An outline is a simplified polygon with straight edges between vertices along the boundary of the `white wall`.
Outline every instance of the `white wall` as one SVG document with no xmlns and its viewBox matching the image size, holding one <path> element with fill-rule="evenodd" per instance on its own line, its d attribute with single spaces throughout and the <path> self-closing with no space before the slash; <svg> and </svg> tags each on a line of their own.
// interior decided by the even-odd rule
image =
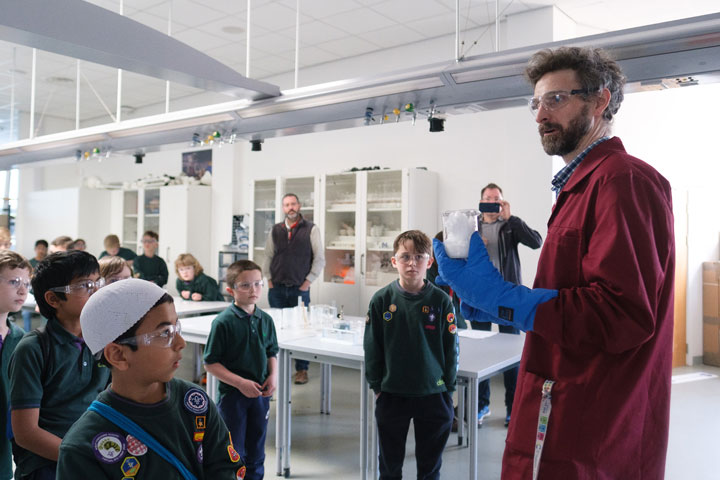
<svg viewBox="0 0 720 480">
<path fill-rule="evenodd" d="M 719 253 L 718 234 L 720 230 L 720 216 L 718 212 L 718 181 L 720 177 L 720 155 L 716 146 L 717 124 L 716 118 L 720 105 L 720 84 L 692 87 L 627 95 L 616 120 L 615 133 L 621 137 L 628 152 L 650 163 L 670 181 L 677 194 L 688 196 L 688 239 L 677 238 L 676 242 L 687 241 L 688 251 L 687 304 L 686 308 L 688 353 L 687 364 L 701 363 L 702 351 L 702 261 L 717 261 Z"/>
</svg>

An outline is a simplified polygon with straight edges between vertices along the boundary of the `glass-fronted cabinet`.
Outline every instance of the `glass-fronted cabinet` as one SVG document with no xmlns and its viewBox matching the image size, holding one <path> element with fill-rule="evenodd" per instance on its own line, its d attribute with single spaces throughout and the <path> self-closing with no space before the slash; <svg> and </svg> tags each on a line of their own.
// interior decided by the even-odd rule
<svg viewBox="0 0 720 480">
<path fill-rule="evenodd" d="M 253 242 L 252 257 L 253 261 L 262 267 L 265 256 L 264 252 L 266 240 L 276 220 L 277 199 L 276 188 L 276 179 L 270 180 L 258 180 L 254 182 L 253 232 L 252 236 Z"/>
<path fill-rule="evenodd" d="M 123 221 L 121 239 L 121 245 L 126 248 L 130 249 L 135 252 L 138 247 L 138 206 L 139 192 L 136 190 L 128 190 L 123 192 L 123 213 L 122 217 Z"/>
<path fill-rule="evenodd" d="M 364 281 L 365 286 L 380 287 L 386 285 L 398 276 L 390 261 L 393 253 L 393 240 L 401 233 L 402 219 L 402 171 L 394 170 L 390 171 L 367 171 L 365 214 L 366 221 L 365 236 L 365 258 Z"/>
<path fill-rule="evenodd" d="M 145 231 L 150 230 L 159 233 L 160 201 L 160 191 L 158 187 L 154 189 L 144 189 L 143 212 L 143 220 L 142 231 L 138 233 L 142 235 Z"/>
<path fill-rule="evenodd" d="M 357 221 L 356 217 L 357 205 L 356 176 L 352 173 L 326 176 L 325 189 L 324 234 L 325 244 L 325 257 L 324 282 L 351 285 L 355 284 L 355 273 L 356 227 Z"/>
</svg>

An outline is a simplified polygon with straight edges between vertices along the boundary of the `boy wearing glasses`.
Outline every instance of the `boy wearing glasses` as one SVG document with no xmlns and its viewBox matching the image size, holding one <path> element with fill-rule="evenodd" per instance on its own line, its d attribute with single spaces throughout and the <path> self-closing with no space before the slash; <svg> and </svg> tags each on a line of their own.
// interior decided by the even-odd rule
<svg viewBox="0 0 720 480">
<path fill-rule="evenodd" d="M 19 343 L 10 361 L 10 402 L 12 429 L 15 435 L 13 449 L 16 466 L 16 479 L 54 479 L 59 447 L 62 437 L 109 382 L 110 371 L 98 365 L 84 341 L 80 321 L 80 313 L 88 299 L 96 290 L 104 285 L 104 280 L 100 277 L 98 263 L 94 256 L 82 251 L 68 251 L 51 254 L 39 263 L 32 280 L 35 298 L 41 314 L 48 319 L 44 329 L 25 336 Z"/>
<path fill-rule="evenodd" d="M 20 310 L 27 296 L 30 285 L 30 273 L 32 269 L 30 263 L 23 257 L 15 252 L 8 250 L 0 251 L 0 404 L 2 411 L 7 412 L 8 406 L 8 367 L 11 355 L 25 332 L 8 319 L 9 312 L 16 312 Z M 0 439 L 0 479 L 5 480 L 12 479 L 13 475 L 11 443 L 5 434 Z M 3 414 L 0 418 L 0 429 L 7 432 L 7 416 Z"/>
<path fill-rule="evenodd" d="M 432 263 L 430 238 L 418 230 L 410 230 L 400 234 L 394 241 L 394 255 L 391 260 L 393 267 L 398 270 L 399 279 L 378 291 L 371 300 L 368 311 L 364 336 L 366 379 L 376 395 L 376 417 L 379 441 L 379 467 L 381 479 L 401 478 L 406 439 L 411 418 L 414 426 L 416 446 L 417 478 L 439 479 L 443 451 L 451 430 L 453 415 L 452 393 L 456 386 L 458 346 L 454 308 L 447 294 L 426 280 L 426 271 Z"/>
<path fill-rule="evenodd" d="M 153 282 L 162 287 L 167 284 L 168 278 L 168 269 L 165 260 L 156 255 L 159 237 L 156 232 L 148 230 L 143 235 L 142 240 L 143 254 L 136 257 L 133 264 L 134 269 L 137 277 Z"/>
<path fill-rule="evenodd" d="M 193 384 L 173 377 L 179 365 L 185 343 L 171 296 L 154 283 L 139 279 L 127 279 L 107 286 L 91 298 L 82 312 L 81 322 L 86 341 L 92 353 L 112 371 L 112 383 L 72 427 L 61 442 L 57 479 L 87 478 L 92 479 L 179 479 L 183 478 L 210 479 L 235 479 L 244 476 L 244 466 L 214 405 L 203 391 Z"/>
<path fill-rule="evenodd" d="M 246 480 L 256 480 L 264 478 L 265 442 L 269 411 L 269 401 L 277 386 L 277 363 L 278 343 L 272 318 L 256 306 L 262 292 L 263 282 L 261 268 L 251 260 L 240 260 L 228 267 L 226 279 L 228 285 L 227 292 L 233 296 L 235 302 L 219 314 L 213 322 L 204 352 L 205 369 L 220 380 L 219 386 L 220 400 L 218 408 L 232 435 L 236 448 L 245 461 L 247 468 Z"/>
</svg>

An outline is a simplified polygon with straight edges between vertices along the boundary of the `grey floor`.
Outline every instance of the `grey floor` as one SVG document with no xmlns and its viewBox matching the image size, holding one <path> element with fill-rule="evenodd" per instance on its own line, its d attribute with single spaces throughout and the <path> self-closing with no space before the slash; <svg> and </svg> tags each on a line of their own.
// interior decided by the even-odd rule
<svg viewBox="0 0 720 480">
<path fill-rule="evenodd" d="M 320 372 L 317 364 L 310 364 L 310 382 L 306 385 L 293 387 L 291 477 L 299 479 L 321 479 L 352 480 L 359 479 L 359 371 L 338 367 L 333 368 L 332 385 L 332 415 L 320 415 Z M 704 366 L 676 368 L 672 375 L 700 372 L 715 374 L 715 378 L 673 385 L 671 407 L 670 440 L 665 478 L 670 480 L 701 479 L 720 479 L 720 456 L 718 452 L 718 436 L 720 432 L 720 368 Z M 496 480 L 500 478 L 501 459 L 507 430 L 504 426 L 504 389 L 501 375 L 491 380 L 491 416 L 486 419 L 478 435 L 478 480 Z M 443 455 L 442 479 L 468 479 L 468 449 L 457 446 L 457 434 L 452 434 Z M 274 419 L 275 402 L 272 403 L 266 454 L 266 479 L 275 476 Z M 408 439 L 404 478 L 416 478 L 412 428 Z M 181 369 L 180 375 L 188 379 L 191 374 L 190 355 L 185 355 L 187 361 Z"/>
</svg>

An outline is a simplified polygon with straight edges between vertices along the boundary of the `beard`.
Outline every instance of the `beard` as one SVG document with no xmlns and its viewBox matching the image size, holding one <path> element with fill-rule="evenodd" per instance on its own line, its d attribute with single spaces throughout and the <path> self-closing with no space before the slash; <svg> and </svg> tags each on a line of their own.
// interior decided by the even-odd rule
<svg viewBox="0 0 720 480">
<path fill-rule="evenodd" d="M 591 119 L 588 115 L 589 111 L 589 107 L 585 105 L 580 113 L 574 118 L 570 122 L 566 130 L 560 124 L 548 123 L 542 124 L 538 128 L 541 137 L 541 141 L 544 151 L 549 155 L 554 155 L 563 156 L 575 150 L 583 136 L 590 130 L 591 124 Z M 544 132 L 553 128 L 556 132 L 550 135 L 544 135 Z"/>
</svg>

